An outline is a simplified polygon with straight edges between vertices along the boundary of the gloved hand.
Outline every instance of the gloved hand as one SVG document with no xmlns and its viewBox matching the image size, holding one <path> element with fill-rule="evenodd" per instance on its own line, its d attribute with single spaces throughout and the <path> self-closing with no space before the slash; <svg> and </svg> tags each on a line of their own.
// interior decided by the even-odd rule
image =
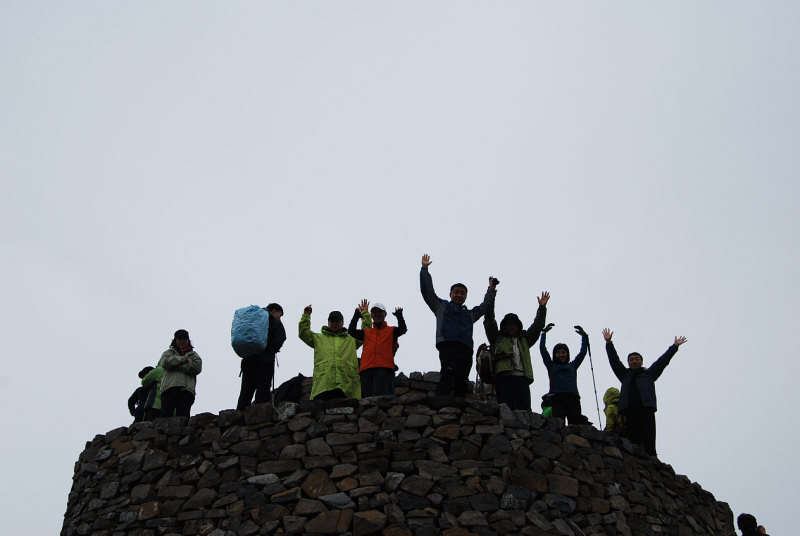
<svg viewBox="0 0 800 536">
<path fill-rule="evenodd" d="M 543 329 L 542 331 L 545 333 L 549 332 L 554 326 L 556 324 L 552 323 L 548 323 Z"/>
<path fill-rule="evenodd" d="M 588 337 L 587 333 L 584 330 L 580 325 L 575 325 L 577 326 L 574 326 L 576 333 L 577 333 L 582 337 Z"/>
</svg>

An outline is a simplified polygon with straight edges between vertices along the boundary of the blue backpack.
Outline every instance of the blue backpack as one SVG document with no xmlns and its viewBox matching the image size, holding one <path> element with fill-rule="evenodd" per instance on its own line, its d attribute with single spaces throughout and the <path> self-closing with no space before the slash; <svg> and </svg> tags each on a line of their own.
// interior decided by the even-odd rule
<svg viewBox="0 0 800 536">
<path fill-rule="evenodd" d="M 269 323 L 269 312 L 256 305 L 252 305 L 244 308 L 237 309 L 234 314 L 231 331 L 231 344 L 236 354 L 240 357 L 248 357 L 262 352 L 266 349 Z"/>
</svg>

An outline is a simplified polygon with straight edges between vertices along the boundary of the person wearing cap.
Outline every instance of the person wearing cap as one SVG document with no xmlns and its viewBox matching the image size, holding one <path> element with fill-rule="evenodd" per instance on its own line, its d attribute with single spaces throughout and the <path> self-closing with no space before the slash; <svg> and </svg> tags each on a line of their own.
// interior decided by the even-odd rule
<svg viewBox="0 0 800 536">
<path fill-rule="evenodd" d="M 241 386 L 239 398 L 237 404 L 237 410 L 243 410 L 252 403 L 255 394 L 255 403 L 270 402 L 270 390 L 274 376 L 275 356 L 280 350 L 286 339 L 286 332 L 280 319 L 283 315 L 283 308 L 278 303 L 270 303 L 264 309 L 269 313 L 268 320 L 267 344 L 264 352 L 241 358 Z"/>
<path fill-rule="evenodd" d="M 313 386 L 310 398 L 321 400 L 340 398 L 361 398 L 361 389 L 358 372 L 359 365 L 356 350 L 362 344 L 349 335 L 344 326 L 344 319 L 341 311 L 333 311 L 329 314 L 327 326 L 323 326 L 318 334 L 310 329 L 312 305 L 305 307 L 299 323 L 299 338 L 314 350 Z M 371 319 L 367 317 L 362 322 L 362 329 L 372 328 Z"/>
<path fill-rule="evenodd" d="M 148 396 L 148 390 L 141 386 L 139 386 L 128 399 L 128 407 L 131 416 L 134 416 L 134 422 L 140 422 L 145 420 L 145 416 L 146 404 Z M 146 366 L 137 374 L 140 379 L 144 378 L 148 373 L 155 368 L 151 366 Z"/>
<path fill-rule="evenodd" d="M 396 308 L 393 313 L 398 319 L 398 327 L 389 326 L 385 321 L 387 314 L 387 308 L 381 303 L 375 303 L 370 307 L 369 303 L 365 298 L 356 309 L 348 327 L 348 332 L 350 336 L 363 343 L 359 371 L 362 397 L 389 395 L 395 394 L 393 389 L 395 366 L 394 357 L 398 344 L 397 339 L 408 331 L 401 306 Z M 355 329 L 359 318 L 364 322 L 371 318 L 373 327 L 369 329 Z"/>
<path fill-rule="evenodd" d="M 527 330 L 523 330 L 523 324 L 516 314 L 508 313 L 501 321 L 498 329 L 493 305 L 487 310 L 483 322 L 486 335 L 492 350 L 492 363 L 495 376 L 495 386 L 498 403 L 506 403 L 510 409 L 531 410 L 530 386 L 534 379 L 530 355 L 530 349 L 537 341 L 545 324 L 547 311 L 546 306 L 550 296 L 548 292 L 544 292 L 537 299 L 539 305 L 534 321 Z"/>
<path fill-rule="evenodd" d="M 458 397 L 464 398 L 469 388 L 469 373 L 472 366 L 473 340 L 473 325 L 494 303 L 497 280 L 492 277 L 489 278 L 489 285 L 482 304 L 469 310 L 464 304 L 467 297 L 467 286 L 461 283 L 454 283 L 450 289 L 449 301 L 440 298 L 436 295 L 428 266 L 432 263 L 428 254 L 424 254 L 421 261 L 420 282 L 422 297 L 436 317 L 436 347 L 439 352 L 440 369 L 440 378 L 436 391 L 436 395 L 447 395 L 451 393 Z"/>
<path fill-rule="evenodd" d="M 603 334 L 606 344 L 606 350 L 611 368 L 621 383 L 619 405 L 619 412 L 623 415 L 626 434 L 632 443 L 642 444 L 648 454 L 656 456 L 656 427 L 655 414 L 657 406 L 655 383 L 678 350 L 679 346 L 687 341 L 686 337 L 676 336 L 672 345 L 649 367 L 643 367 L 643 359 L 640 353 L 632 352 L 627 356 L 628 368 L 622 364 L 612 341 L 613 332 L 605 327 Z"/>
<path fill-rule="evenodd" d="M 164 372 L 161 384 L 161 417 L 182 416 L 189 416 L 191 407 L 195 399 L 196 376 L 202 371 L 202 361 L 200 357 L 194 350 L 187 331 L 182 329 L 175 332 L 174 337 L 169 347 L 162 355 L 158 365 L 163 368 Z"/>
</svg>

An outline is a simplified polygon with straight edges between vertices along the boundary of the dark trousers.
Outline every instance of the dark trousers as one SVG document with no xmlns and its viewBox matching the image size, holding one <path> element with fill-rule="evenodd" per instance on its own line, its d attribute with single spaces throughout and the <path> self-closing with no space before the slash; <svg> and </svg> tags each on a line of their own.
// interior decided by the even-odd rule
<svg viewBox="0 0 800 536">
<path fill-rule="evenodd" d="M 161 417 L 184 416 L 188 417 L 190 414 L 190 409 L 193 404 L 195 397 L 194 393 L 178 387 L 172 387 L 162 392 L 161 397 L 162 406 L 161 409 Z"/>
<path fill-rule="evenodd" d="M 325 391 L 318 394 L 314 397 L 314 400 L 323 400 L 346 399 L 347 396 L 340 387 L 332 390 Z"/>
<path fill-rule="evenodd" d="M 452 393 L 455 396 L 464 398 L 469 389 L 469 373 L 472 367 L 472 349 L 463 343 L 458 342 L 446 341 L 437 344 L 441 367 L 440 376 L 440 380 L 436 390 L 436 395 L 448 395 Z"/>
<path fill-rule="evenodd" d="M 525 376 L 501 375 L 496 376 L 495 387 L 498 404 L 505 403 L 513 410 L 531 410 L 530 380 Z"/>
<path fill-rule="evenodd" d="M 144 421 L 152 421 L 160 417 L 161 411 L 160 409 L 156 409 L 151 407 L 145 410 Z"/>
<path fill-rule="evenodd" d="M 359 372 L 361 385 L 361 398 L 375 396 L 394 395 L 394 370 L 390 368 L 380 367 L 372 367 Z"/>
<path fill-rule="evenodd" d="M 241 362 L 241 368 L 242 376 L 240 393 L 236 410 L 243 410 L 250 405 L 255 393 L 255 403 L 270 402 L 270 390 L 272 381 L 274 374 L 274 367 L 275 363 L 274 354 L 262 354 L 260 355 L 243 358 Z"/>
<path fill-rule="evenodd" d="M 568 420 L 569 425 L 576 424 L 589 424 L 588 420 L 581 412 L 580 395 L 572 393 L 556 393 L 551 395 L 550 400 L 552 407 L 553 416 Z"/>
<path fill-rule="evenodd" d="M 626 431 L 626 435 L 631 442 L 642 445 L 649 454 L 656 455 L 656 432 L 655 411 L 651 408 L 629 408 L 624 412 Z"/>
</svg>

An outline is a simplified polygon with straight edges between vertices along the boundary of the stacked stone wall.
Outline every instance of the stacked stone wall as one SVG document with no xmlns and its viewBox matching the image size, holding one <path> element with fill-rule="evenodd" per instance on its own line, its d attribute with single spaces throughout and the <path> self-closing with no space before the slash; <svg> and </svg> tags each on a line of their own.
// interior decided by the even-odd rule
<svg viewBox="0 0 800 536">
<path fill-rule="evenodd" d="M 61 535 L 130 536 L 182 535 L 243 536 L 275 534 L 432 535 L 636 535 L 659 536 L 734 535 L 731 510 L 708 492 L 626 440 L 587 426 L 564 426 L 561 421 L 476 398 L 465 400 L 433 396 L 435 375 L 413 373 L 399 396 L 357 400 L 253 405 L 243 412 L 231 410 L 185 418 L 172 418 L 115 429 L 88 442 L 77 463 Z"/>
</svg>

